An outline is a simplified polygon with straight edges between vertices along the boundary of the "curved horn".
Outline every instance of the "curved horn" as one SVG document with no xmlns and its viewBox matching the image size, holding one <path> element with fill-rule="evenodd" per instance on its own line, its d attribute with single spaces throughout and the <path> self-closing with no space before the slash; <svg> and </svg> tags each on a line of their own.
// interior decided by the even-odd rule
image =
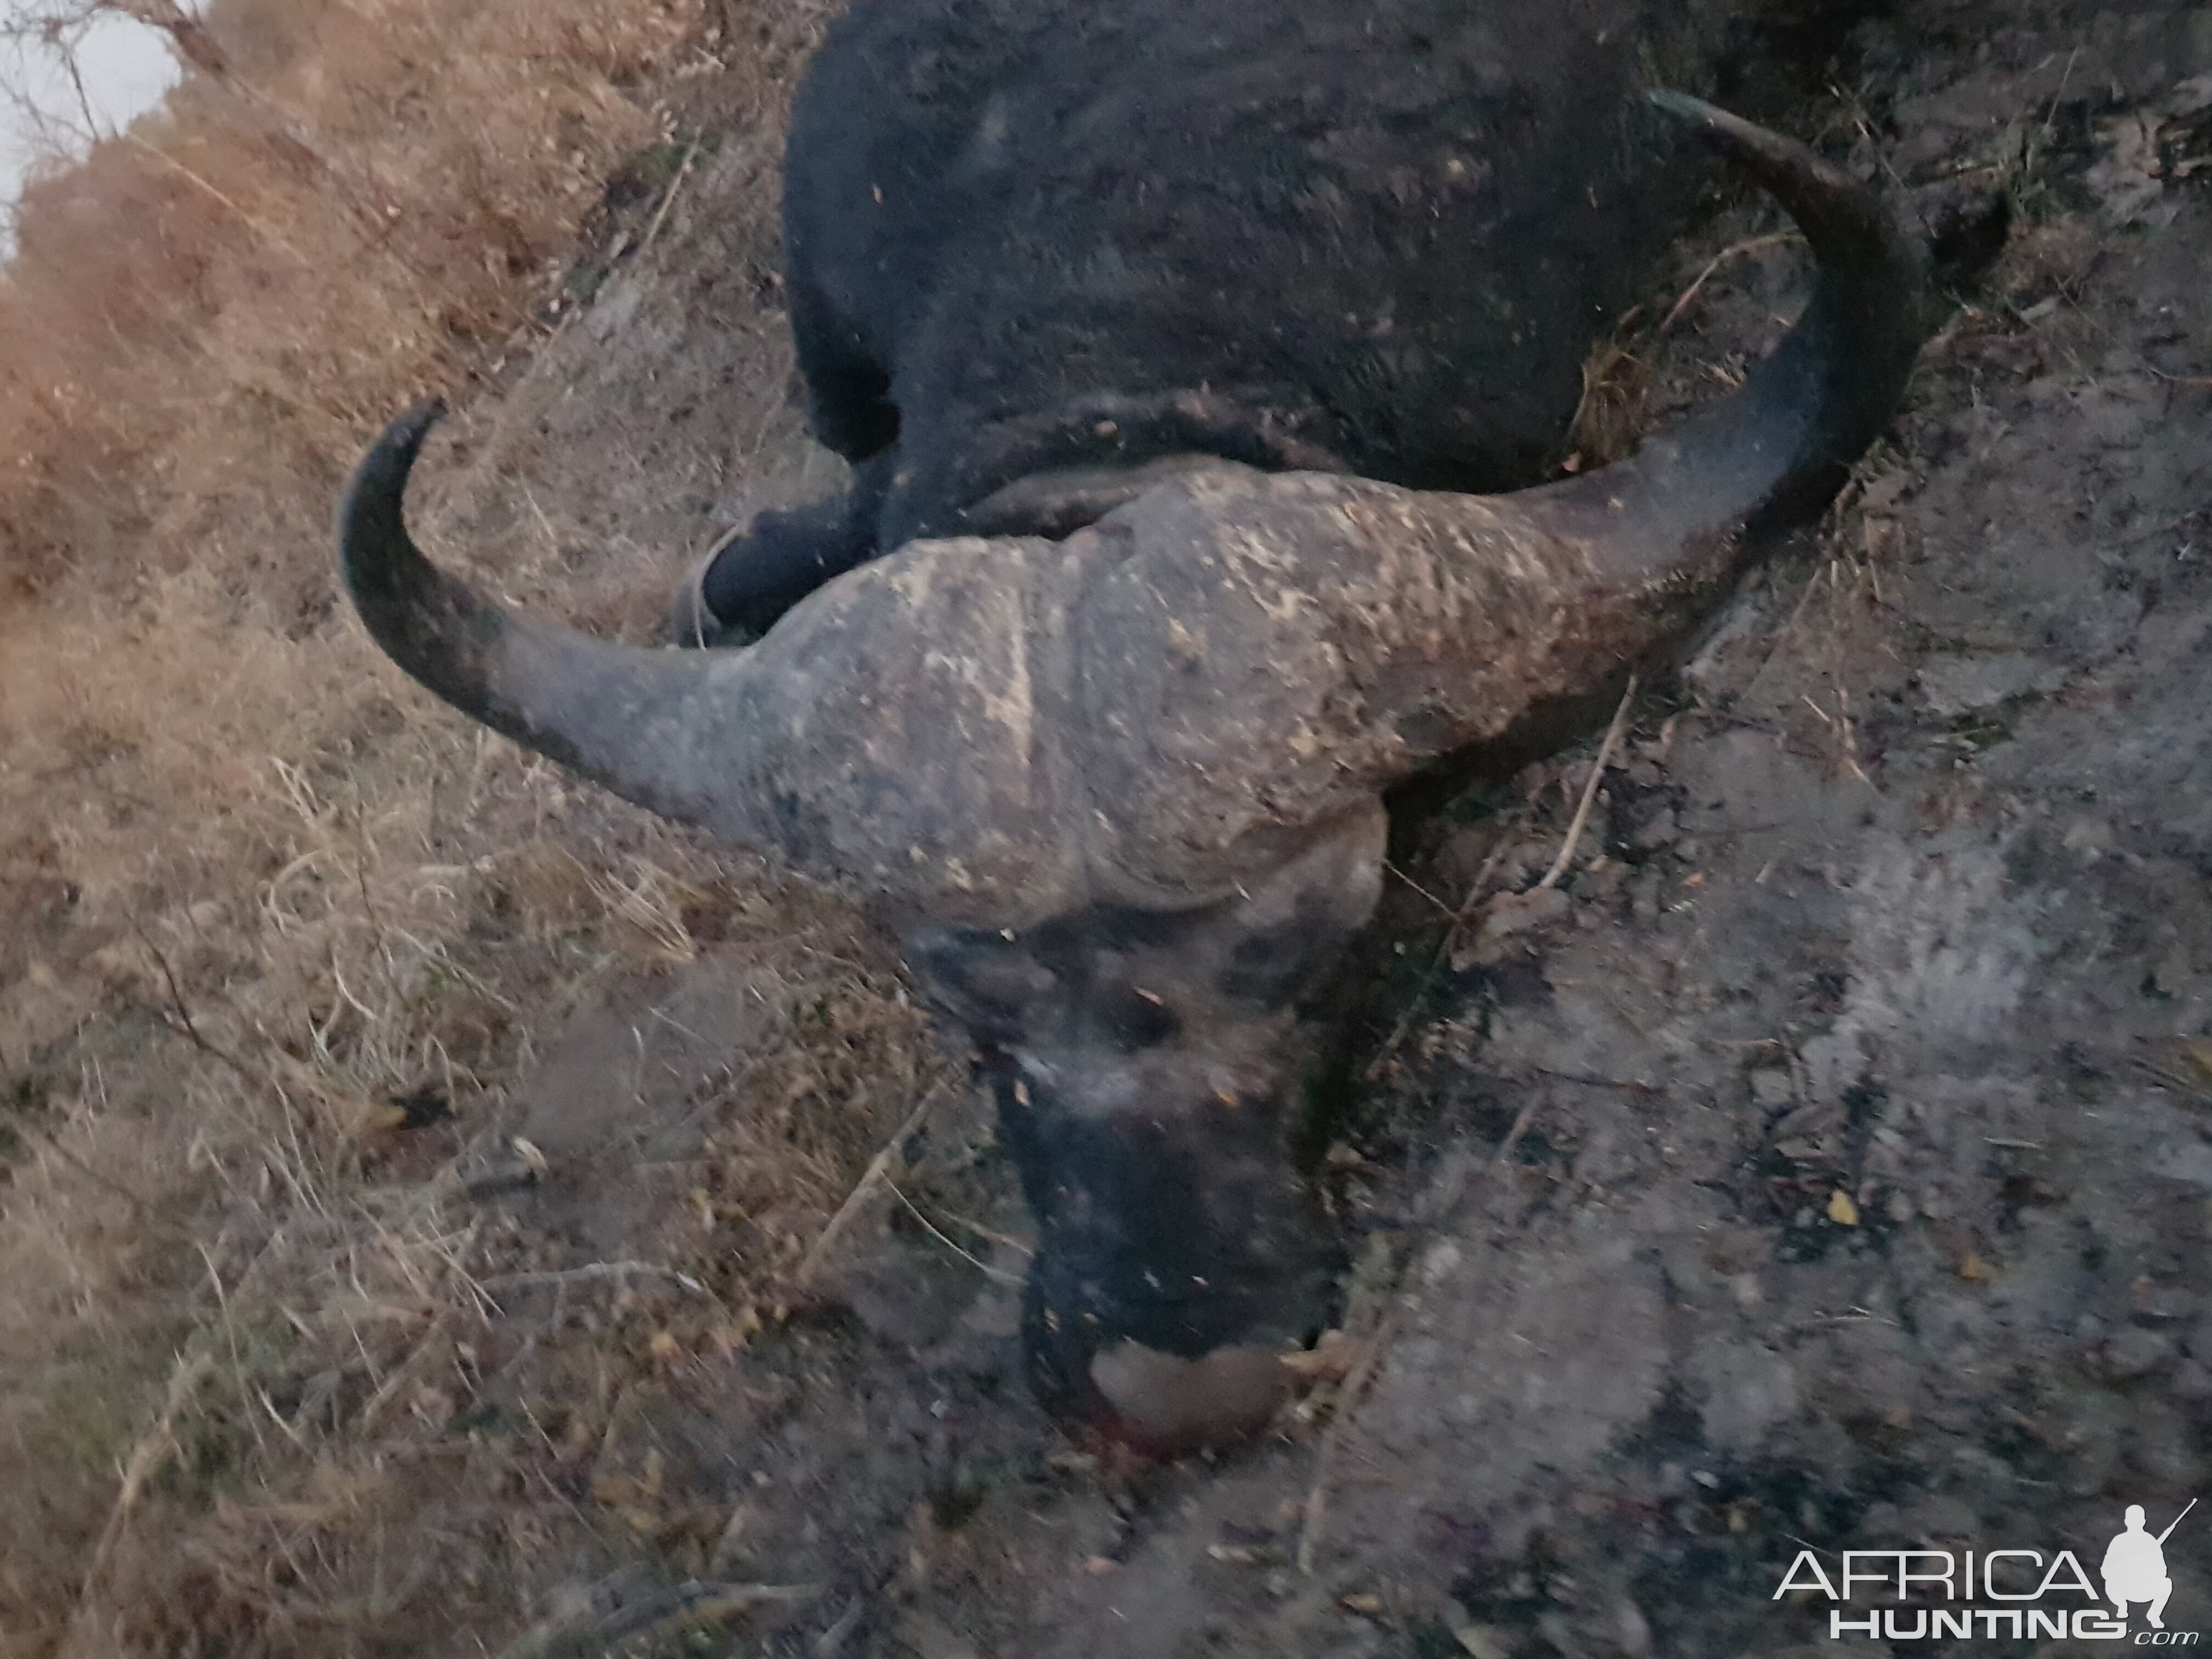
<svg viewBox="0 0 2212 1659">
<path fill-rule="evenodd" d="M 447 410 L 433 398 L 395 420 L 358 465 L 342 501 L 336 526 L 342 574 L 363 622 L 376 641 L 410 675 L 466 714 L 610 787 L 616 793 L 670 817 L 722 825 L 728 813 L 686 762 L 716 660 L 702 653 L 660 653 L 613 646 L 567 629 L 520 620 L 426 560 L 406 530 L 402 506 L 406 482 L 429 431 Z M 750 823 L 727 825 L 743 840 Z"/>
<path fill-rule="evenodd" d="M 1646 442 L 1635 458 L 1572 480 L 1522 493 L 1515 501 L 1558 532 L 1587 537 L 1605 548 L 1617 567 L 1664 570 L 1723 540 L 1741 545 L 1760 531 L 1819 510 L 1894 410 L 1925 334 L 1924 249 L 1900 229 L 1869 190 L 1800 144 L 1683 94 L 1661 90 L 1648 95 L 1654 106 L 1686 124 L 1778 199 L 1806 237 L 1817 263 L 1816 287 L 1796 325 L 1732 395 Z"/>
<path fill-rule="evenodd" d="M 1083 777 L 1093 856 L 1136 894 L 1206 893 L 1242 871 L 1267 867 L 1352 805 L 1455 753 L 1549 727 L 1553 711 L 1582 709 L 1650 656 L 1680 643 L 1727 591 L 1766 531 L 1818 505 L 1891 414 L 1916 357 L 1925 316 L 1920 252 L 1864 187 L 1796 143 L 1670 92 L 1654 101 L 1696 128 L 1779 199 L 1805 232 L 1819 264 L 1816 289 L 1797 324 L 1735 392 L 1646 442 L 1634 459 L 1574 478 L 1498 498 L 1406 490 L 1362 480 L 1304 475 L 1194 479 L 1165 487 L 1068 540 L 1071 550 L 1113 531 L 1133 553 L 1099 562 L 1074 641 L 1085 717 Z"/>
<path fill-rule="evenodd" d="M 1887 419 L 1917 355 L 1923 313 L 1919 252 L 1862 186 L 1797 144 L 1677 94 L 1654 97 L 1731 156 L 1792 212 L 1820 263 L 1816 290 L 1797 325 L 1736 392 L 1611 468 L 1506 497 L 1454 496 L 1321 474 L 1263 475 L 1229 465 L 1170 482 L 1058 544 L 1027 538 L 918 542 L 839 578 L 798 605 L 760 644 L 740 651 L 678 652 L 621 647 L 511 617 L 425 561 L 405 532 L 400 498 L 435 406 L 397 422 L 360 465 L 341 509 L 337 535 L 348 584 L 372 633 L 405 669 L 459 708 L 638 803 L 739 843 L 780 850 L 810 874 L 848 878 L 941 922 L 1006 926 L 1100 894 L 1157 908 L 1210 901 L 1439 757 L 1505 735 L 1547 705 L 1577 702 L 1686 632 L 1727 589 L 1761 532 L 1818 502 Z"/>
<path fill-rule="evenodd" d="M 741 650 L 696 651 L 629 647 L 514 615 L 425 559 L 406 531 L 402 502 L 409 473 L 443 405 L 432 401 L 396 420 L 359 464 L 338 510 L 337 537 L 343 579 L 371 635 L 404 671 L 462 712 L 661 816 L 698 824 L 726 842 L 777 852 L 816 878 L 853 880 L 944 917 L 999 920 L 1011 894 L 1049 908 L 1073 867 L 1057 805 L 1053 744 L 1039 735 L 1052 699 L 1030 671 L 1039 645 L 1032 554 L 1055 550 L 1048 542 L 928 543 L 843 578 L 802 602 L 763 642 Z"/>
</svg>

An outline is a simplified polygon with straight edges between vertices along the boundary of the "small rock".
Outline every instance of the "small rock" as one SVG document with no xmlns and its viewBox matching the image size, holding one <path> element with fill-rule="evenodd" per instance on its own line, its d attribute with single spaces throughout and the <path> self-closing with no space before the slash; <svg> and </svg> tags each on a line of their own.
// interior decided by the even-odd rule
<svg viewBox="0 0 2212 1659">
<path fill-rule="evenodd" d="M 1776 1124 L 1774 1133 L 1778 1142 L 1790 1139 L 1815 1138 L 1824 1133 L 1844 1127 L 1846 1114 L 1839 1101 L 1817 1100 L 1793 1110 Z"/>
<path fill-rule="evenodd" d="M 1572 907 L 1567 894 L 1556 888 L 1534 888 L 1524 893 L 1504 893 L 1490 902 L 1473 943 L 1453 954 L 1451 965 L 1455 971 L 1463 971 L 1471 965 L 1492 963 L 1503 959 L 1510 951 L 1507 941 L 1518 935 L 1564 918 Z"/>
<path fill-rule="evenodd" d="M 1923 664 L 1919 672 L 1920 688 L 1933 713 L 1952 718 L 2000 704 L 2016 697 L 2056 690 L 2066 682 L 2066 667 L 2030 656 L 2007 653 L 1979 656 L 1952 656 L 1935 658 Z"/>
<path fill-rule="evenodd" d="M 2164 1331 L 2132 1328 L 2116 1334 L 2103 1344 L 2100 1355 L 2100 1369 L 2109 1380 L 2121 1381 L 2150 1375 L 2171 1367 L 2176 1357 L 2177 1346 L 2171 1335 Z"/>
<path fill-rule="evenodd" d="M 1452 1633 L 1462 1650 L 1474 1659 L 1509 1659 L 1510 1650 L 1503 1632 L 1498 1627 L 1470 1622 L 1454 1626 Z"/>
<path fill-rule="evenodd" d="M 1751 1072 L 1748 1080 L 1754 1103 L 1763 1109 L 1772 1109 L 1786 1105 L 1794 1098 L 1794 1089 L 1789 1072 L 1779 1068 L 1765 1068 Z"/>
<path fill-rule="evenodd" d="M 1484 938 L 1503 938 L 1533 928 L 1565 915 L 1571 903 L 1565 892 L 1555 887 L 1534 889 L 1527 893 L 1502 895 L 1490 902 L 1480 931 Z"/>
<path fill-rule="evenodd" d="M 1433 1246 L 1423 1259 L 1420 1268 L 1420 1279 L 1426 1287 L 1434 1289 L 1451 1276 L 1462 1264 L 1462 1253 L 1456 1243 L 1446 1239 Z"/>
<path fill-rule="evenodd" d="M 1639 1659 L 1651 1649 L 1652 1634 L 1647 1620 L 1635 1603 L 1623 1600 L 1615 1609 L 1615 1626 L 1621 1649 L 1632 1659 Z"/>
<path fill-rule="evenodd" d="M 1656 851 L 1678 843 L 1681 833 L 1677 812 L 1671 805 L 1667 805 L 1644 817 L 1626 837 L 1626 844 L 1632 849 L 1645 852 Z"/>
<path fill-rule="evenodd" d="M 2172 1395 L 2175 1400 L 2198 1402 L 2212 1399 L 2212 1370 L 2194 1359 L 2185 1359 L 2175 1367 L 2169 1383 Z"/>
</svg>

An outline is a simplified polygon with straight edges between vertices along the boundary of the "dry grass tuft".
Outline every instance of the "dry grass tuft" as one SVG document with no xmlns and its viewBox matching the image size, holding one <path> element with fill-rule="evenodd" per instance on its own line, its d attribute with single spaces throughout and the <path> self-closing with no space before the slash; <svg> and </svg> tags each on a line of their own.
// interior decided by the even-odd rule
<svg viewBox="0 0 2212 1659">
<path fill-rule="evenodd" d="M 342 473 L 375 421 L 420 392 L 488 382 L 549 337 L 578 229 L 611 212 L 610 177 L 645 185 L 634 231 L 675 235 L 674 190 L 706 154 L 673 139 L 665 103 L 709 73 L 757 163 L 758 224 L 769 222 L 781 94 L 819 10 L 679 0 L 611 9 L 565 0 L 216 0 L 209 17 L 234 71 L 187 79 L 163 112 L 31 191 L 0 301 L 0 1650 L 13 1654 L 417 1652 L 531 1627 L 565 1565 L 644 1551 L 705 1571 L 701 1519 L 622 1487 L 625 1401 L 742 1346 L 786 1298 L 808 1244 L 944 1066 L 884 960 L 829 899 L 776 890 L 434 708 L 401 682 L 343 613 L 330 566 L 326 522 Z M 699 969 L 709 957 L 750 976 L 744 1059 L 697 1082 L 706 1145 L 630 1263 L 591 1261 L 467 1191 L 460 1170 L 568 1010 L 604 990 Z M 782 350 L 774 315 L 734 320 Z M 566 556 L 548 525 L 537 559 Z"/>
</svg>

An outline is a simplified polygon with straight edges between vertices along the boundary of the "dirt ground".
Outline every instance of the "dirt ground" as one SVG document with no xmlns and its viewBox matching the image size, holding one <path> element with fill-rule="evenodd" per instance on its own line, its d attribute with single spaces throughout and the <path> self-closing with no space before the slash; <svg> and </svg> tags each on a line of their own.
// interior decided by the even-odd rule
<svg viewBox="0 0 2212 1659">
<path fill-rule="evenodd" d="M 1595 747 L 1468 790 L 1405 831 L 1363 1024 L 1364 1089 L 1328 1164 L 1362 1260 L 1346 1318 L 1358 1364 L 1259 1447 L 1172 1469 L 1103 1468 L 1063 1440 L 1024 1393 L 1013 1334 L 1025 1221 L 983 1112 L 910 1015 L 853 1074 L 764 1090 L 747 1072 L 763 1030 L 849 1018 L 855 981 L 896 1004 L 895 974 L 826 900 L 820 929 L 763 947 L 728 924 L 690 964 L 633 974 L 568 1018 L 458 1163 L 419 1171 L 506 1262 L 474 1326 L 425 1340 L 391 1392 L 417 1419 L 424 1526 L 464 1524 L 435 1501 L 444 1467 L 507 1449 L 514 1627 L 349 1634 L 359 1651 L 974 1656 L 1771 1654 L 1828 1640 L 1826 1604 L 1774 1593 L 1799 1550 L 2070 1548 L 2092 1569 L 2130 1502 L 2161 1525 L 2206 1488 L 2212 1385 L 2212 8 L 1908 0 L 1808 131 L 1908 183 L 1968 174 L 2016 190 L 2017 233 L 1994 276 L 1927 351 L 1904 410 L 1836 512 L 1755 576 L 1676 681 L 1645 688 L 1556 904 L 1513 903 L 1556 854 Z M 524 601 L 642 635 L 680 561 L 716 525 L 832 488 L 838 464 L 805 441 L 787 382 L 775 272 L 772 146 L 702 143 L 669 206 L 586 262 L 569 319 L 508 386 L 466 410 L 427 470 L 429 532 Z M 696 1263 L 740 1194 L 753 1120 L 866 1091 L 926 1121 L 783 1305 L 732 1307 Z M 1654 365 L 1653 419 L 1770 337 L 1802 273 L 1754 204 L 1728 209 L 1628 342 Z M 2173 1535 L 2172 1626 L 2212 1626 L 2212 1517 Z M 647 1364 L 617 1389 L 583 1339 L 629 1332 Z M 1663 337 L 1650 320 L 1733 247 Z M 686 94 L 711 122 L 712 76 Z"/>
</svg>

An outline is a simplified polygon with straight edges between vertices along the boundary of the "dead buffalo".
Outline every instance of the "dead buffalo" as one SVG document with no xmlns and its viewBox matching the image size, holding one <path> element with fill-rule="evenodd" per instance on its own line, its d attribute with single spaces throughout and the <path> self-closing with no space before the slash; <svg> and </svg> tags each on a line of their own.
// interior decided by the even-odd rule
<svg viewBox="0 0 2212 1659">
<path fill-rule="evenodd" d="M 637 649 L 518 618 L 423 560 L 403 525 L 403 488 L 437 410 L 404 416 L 361 463 L 338 515 L 343 575 L 370 632 L 407 672 L 467 714 L 633 800 L 869 896 L 927 989 L 972 1042 L 1042 1233 L 1027 1294 L 1026 1344 L 1040 1391 L 1069 1417 L 1128 1443 L 1169 1454 L 1250 1431 L 1279 1403 L 1291 1351 L 1329 1322 L 1340 1248 L 1295 1164 L 1305 1083 L 1332 1039 L 1316 997 L 1378 901 L 1389 789 L 1604 696 L 1682 641 L 1781 524 L 1817 508 L 1891 413 L 1923 337 L 1923 253 L 1859 185 L 1798 144 L 1674 93 L 1649 102 L 1729 155 L 1788 209 L 1814 249 L 1819 280 L 1799 322 L 1735 392 L 1613 466 L 1519 492 L 1561 434 L 1580 358 L 1621 283 L 1662 242 L 1673 173 L 1648 166 L 1631 86 L 1668 41 L 1630 5 L 1132 6 L 1158 33 L 1132 44 L 1110 8 L 884 0 L 834 33 L 802 96 L 790 162 L 792 302 L 818 431 L 861 463 L 853 495 L 732 546 L 772 628 L 744 649 Z"/>
<path fill-rule="evenodd" d="M 1872 0 L 1329 0 L 1291 5 L 1127 0 L 1084 9 L 1060 0 L 865 0 L 833 27 L 796 96 L 782 212 L 789 314 L 816 436 L 854 464 L 850 491 L 805 510 L 762 514 L 683 596 L 678 642 L 752 638 L 828 576 L 911 540 L 959 534 L 1063 536 L 1196 458 L 1367 477 L 1419 489 L 1494 494 L 1536 483 L 1559 458 L 1587 344 L 1638 296 L 1698 182 L 1639 94 L 1654 83 L 1773 103 L 1792 64 L 1813 60 Z"/>
</svg>

